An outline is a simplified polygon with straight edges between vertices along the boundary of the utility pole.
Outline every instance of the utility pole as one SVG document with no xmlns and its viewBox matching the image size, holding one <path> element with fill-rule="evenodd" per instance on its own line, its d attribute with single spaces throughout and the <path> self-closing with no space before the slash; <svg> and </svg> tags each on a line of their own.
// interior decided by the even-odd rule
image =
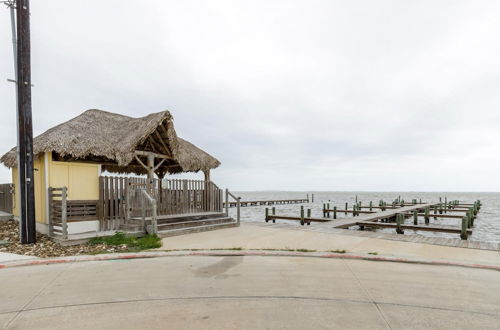
<svg viewBox="0 0 500 330">
<path fill-rule="evenodd" d="M 29 0 L 4 1 L 10 8 L 12 14 L 15 7 L 16 12 L 16 25 L 12 22 L 13 30 L 16 26 L 16 34 L 13 33 L 14 49 L 16 68 L 17 102 L 18 146 L 18 172 L 19 178 L 18 182 L 20 197 L 19 209 L 20 237 L 21 244 L 36 243 L 35 205 L 34 192 L 33 142 L 31 95 L 30 25 Z M 10 16 L 14 20 L 14 14 Z"/>
</svg>

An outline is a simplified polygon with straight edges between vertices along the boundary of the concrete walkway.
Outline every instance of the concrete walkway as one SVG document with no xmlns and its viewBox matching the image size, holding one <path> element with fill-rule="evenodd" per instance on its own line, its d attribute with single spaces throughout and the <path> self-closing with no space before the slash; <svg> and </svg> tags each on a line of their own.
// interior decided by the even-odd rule
<svg viewBox="0 0 500 330">
<path fill-rule="evenodd" d="M 500 251 L 478 250 L 408 242 L 395 241 L 365 237 L 351 236 L 284 228 L 278 228 L 271 226 L 262 226 L 249 223 L 244 223 L 238 227 L 187 235 L 163 238 L 163 246 L 158 250 L 175 249 L 218 249 L 225 248 L 262 249 L 305 249 L 319 251 L 345 250 L 349 253 L 376 253 L 376 255 L 435 260 L 442 260 L 453 262 L 480 263 L 494 265 L 500 265 Z"/>
<path fill-rule="evenodd" d="M 10 262 L 15 261 L 24 260 L 39 259 L 36 257 L 32 256 L 28 256 L 17 254 L 4 252 L 0 252 L 0 263 Z"/>
<path fill-rule="evenodd" d="M 259 257 L 237 256 L 225 257 L 179 256 L 159 258 L 74 263 L 8 268 L 0 270 L 0 325 L 8 329 L 104 329 L 307 329 L 497 329 L 500 322 L 500 277 L 498 271 L 442 266 L 299 257 Z"/>
</svg>

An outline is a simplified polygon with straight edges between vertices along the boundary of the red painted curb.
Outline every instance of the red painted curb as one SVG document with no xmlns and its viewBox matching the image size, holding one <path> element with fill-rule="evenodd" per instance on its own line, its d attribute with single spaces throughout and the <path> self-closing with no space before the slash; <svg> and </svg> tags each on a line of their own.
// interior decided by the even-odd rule
<svg viewBox="0 0 500 330">
<path fill-rule="evenodd" d="M 0 269 L 28 266 L 58 264 L 77 262 L 98 261 L 123 260 L 152 258 L 167 257 L 194 256 L 260 256 L 264 257 L 268 256 L 273 257 L 307 257 L 337 259 L 358 260 L 405 263 L 428 265 L 452 266 L 469 268 L 493 270 L 500 271 L 500 265 L 472 264 L 448 261 L 444 261 L 417 259 L 409 259 L 397 257 L 388 257 L 365 255 L 346 254 L 322 252 L 316 252 L 312 253 L 304 252 L 294 252 L 278 251 L 274 252 L 264 251 L 230 251 L 226 250 L 214 251 L 186 251 L 164 252 L 153 252 L 126 254 L 115 254 L 96 256 L 77 256 L 58 259 L 41 259 L 0 264 Z"/>
</svg>

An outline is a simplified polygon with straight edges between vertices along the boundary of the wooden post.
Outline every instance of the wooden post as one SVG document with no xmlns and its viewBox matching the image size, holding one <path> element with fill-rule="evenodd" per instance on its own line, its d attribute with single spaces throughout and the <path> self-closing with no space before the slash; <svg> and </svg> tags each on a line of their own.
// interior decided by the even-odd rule
<svg viewBox="0 0 500 330">
<path fill-rule="evenodd" d="M 276 213 L 276 209 L 273 205 L 272 210 L 272 215 L 275 215 Z"/>
<path fill-rule="evenodd" d="M 396 230 L 397 234 L 404 234 L 404 229 L 403 231 L 402 227 L 401 227 L 404 222 L 404 215 L 402 214 L 397 214 L 396 219 Z"/>
<path fill-rule="evenodd" d="M 323 214 L 323 218 L 327 217 L 326 216 L 326 205 L 327 204 L 323 203 L 323 209 L 322 210 Z"/>
<path fill-rule="evenodd" d="M 229 192 L 227 187 L 225 190 L 225 210 L 226 216 L 228 216 L 229 200 L 228 201 L 229 196 Z"/>
<path fill-rule="evenodd" d="M 30 21 L 29 0 L 17 0 L 15 8 L 16 10 L 17 33 L 16 37 L 17 41 L 15 45 L 16 55 L 17 113 L 17 129 L 18 133 L 17 164 L 20 199 L 19 212 L 20 242 L 24 244 L 36 243 L 35 202 L 34 186 L 33 143 L 32 111 L 31 92 L 31 54 L 30 31 Z"/>
<path fill-rule="evenodd" d="M 348 204 L 346 201 L 345 206 L 345 211 L 349 210 L 348 209 Z M 345 215 L 347 215 L 347 212 L 345 212 Z"/>
<path fill-rule="evenodd" d="M 238 225 L 240 225 L 241 213 L 240 214 L 241 202 L 241 197 L 237 197 L 237 221 Z M 272 221 L 275 222 L 275 220 Z"/>
<path fill-rule="evenodd" d="M 311 210 L 309 207 L 307 210 L 307 217 L 310 218 L 311 216 Z"/>
<path fill-rule="evenodd" d="M 301 206 L 300 215 L 300 223 L 303 227 L 304 223 L 304 208 L 305 207 Z"/>
<path fill-rule="evenodd" d="M 372 211 L 372 205 L 373 207 L 372 202 L 373 201 L 370 201 L 369 208 L 370 211 Z"/>
<path fill-rule="evenodd" d="M 148 151 L 147 157 L 148 177 L 148 190 L 151 194 L 153 192 L 153 188 L 154 172 L 154 162 L 155 158 L 153 153 L 149 152 Z"/>
<path fill-rule="evenodd" d="M 467 217 L 463 217 L 462 219 L 462 223 L 461 232 L 460 236 L 462 240 L 467 240 L 467 233 L 468 225 L 468 221 Z"/>
<path fill-rule="evenodd" d="M 53 206 L 54 208 L 53 201 L 53 189 L 54 188 L 50 187 L 48 189 L 49 210 L 48 227 L 48 233 L 51 238 L 53 235 Z"/>
<path fill-rule="evenodd" d="M 266 207 L 265 210 L 265 222 L 267 223 L 269 220 L 269 208 Z"/>
<path fill-rule="evenodd" d="M 337 208 L 338 207 L 334 206 L 333 211 L 333 219 L 337 219 Z"/>
<path fill-rule="evenodd" d="M 429 223 L 429 207 L 426 207 L 425 210 L 425 216 L 424 214 L 425 224 L 428 225 Z"/>
<path fill-rule="evenodd" d="M 61 213 L 62 231 L 62 235 L 65 240 L 68 238 L 67 216 L 67 187 L 63 187 L 61 191 Z"/>
<path fill-rule="evenodd" d="M 415 210 L 413 211 L 414 225 L 418 225 L 418 214 L 417 210 Z"/>
<path fill-rule="evenodd" d="M 330 216 L 330 210 L 329 212 L 330 208 L 330 204 L 328 202 L 327 204 L 327 208 L 326 215 L 328 219 Z"/>
<path fill-rule="evenodd" d="M 314 203 L 314 194 L 312 194 L 312 198 L 311 202 Z"/>
</svg>

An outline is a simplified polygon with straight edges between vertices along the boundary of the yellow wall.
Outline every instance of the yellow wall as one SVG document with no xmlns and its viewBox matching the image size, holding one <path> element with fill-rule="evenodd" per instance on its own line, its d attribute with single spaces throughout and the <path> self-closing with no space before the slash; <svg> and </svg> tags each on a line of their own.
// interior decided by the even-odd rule
<svg viewBox="0 0 500 330">
<path fill-rule="evenodd" d="M 99 199 L 99 165 L 73 162 L 58 162 L 54 161 L 50 162 L 49 181 L 51 187 L 58 188 L 66 186 L 68 189 L 68 200 L 95 200 Z"/>
<path fill-rule="evenodd" d="M 34 160 L 34 181 L 35 203 L 35 215 L 36 221 L 44 223 L 46 221 L 45 217 L 46 203 L 46 194 L 42 193 L 45 191 L 45 168 L 44 155 Z M 13 213 L 15 216 L 19 216 L 19 194 L 18 177 L 18 173 L 17 168 L 12 168 L 12 179 L 15 186 L 15 192 L 13 209 Z"/>
<path fill-rule="evenodd" d="M 47 158 L 48 170 L 48 187 L 53 187 L 55 188 L 68 187 L 68 200 L 95 200 L 99 199 L 99 165 L 74 162 L 66 162 L 52 161 L 52 157 L 51 153 L 46 153 L 35 160 L 34 164 L 35 172 L 35 186 L 34 184 L 35 192 L 36 221 L 46 223 L 46 209 L 47 187 L 45 179 L 45 158 Z M 17 198 L 19 195 L 19 189 L 17 179 L 18 173 L 17 168 L 13 168 L 12 172 L 13 182 L 15 186 L 15 199 L 13 211 L 15 216 L 19 216 L 19 211 Z"/>
</svg>

